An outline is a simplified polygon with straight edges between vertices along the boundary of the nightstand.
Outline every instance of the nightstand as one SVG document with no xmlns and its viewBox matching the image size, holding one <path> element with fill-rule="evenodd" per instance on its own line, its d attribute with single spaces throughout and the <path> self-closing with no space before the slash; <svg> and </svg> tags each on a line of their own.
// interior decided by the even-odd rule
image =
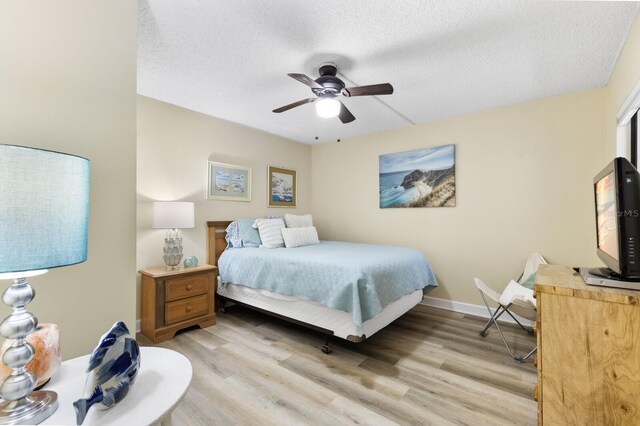
<svg viewBox="0 0 640 426">
<path fill-rule="evenodd" d="M 176 332 L 182 329 L 196 325 L 204 328 L 215 324 L 214 299 L 217 286 L 217 267 L 205 264 L 197 267 L 174 270 L 167 270 L 163 267 L 145 269 L 138 271 L 142 275 L 141 288 L 141 332 L 155 344 L 173 338 Z"/>
</svg>

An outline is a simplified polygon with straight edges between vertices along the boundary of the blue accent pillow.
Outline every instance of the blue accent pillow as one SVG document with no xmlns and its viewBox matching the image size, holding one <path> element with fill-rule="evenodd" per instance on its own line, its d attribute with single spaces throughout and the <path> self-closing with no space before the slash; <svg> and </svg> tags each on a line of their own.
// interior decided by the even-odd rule
<svg viewBox="0 0 640 426">
<path fill-rule="evenodd" d="M 228 244 L 226 248 L 242 248 L 242 240 L 240 234 L 239 226 L 237 221 L 233 221 L 226 229 L 226 234 L 225 238 Z"/>
<path fill-rule="evenodd" d="M 252 227 L 255 220 L 253 219 L 237 219 L 239 230 L 239 234 L 242 241 L 242 247 L 259 247 L 261 244 L 261 242 L 258 230 Z"/>
<path fill-rule="evenodd" d="M 521 284 L 522 286 L 532 290 L 534 289 L 535 279 L 536 273 L 534 272 Z"/>
</svg>

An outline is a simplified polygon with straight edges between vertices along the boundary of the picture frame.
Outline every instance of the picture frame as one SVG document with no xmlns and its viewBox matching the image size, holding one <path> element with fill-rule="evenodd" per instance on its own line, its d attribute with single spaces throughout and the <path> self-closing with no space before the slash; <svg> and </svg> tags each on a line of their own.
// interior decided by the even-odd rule
<svg viewBox="0 0 640 426">
<path fill-rule="evenodd" d="M 213 161 L 208 161 L 207 196 L 206 198 L 210 200 L 235 201 L 240 201 L 247 202 L 251 201 L 251 179 L 252 171 L 250 167 L 217 162 Z"/>
<path fill-rule="evenodd" d="M 456 207 L 455 162 L 455 144 L 449 144 L 424 148 L 413 150 L 379 155 L 379 208 L 451 207 Z"/>
<path fill-rule="evenodd" d="M 272 166 L 268 166 L 268 207 L 283 207 L 296 208 L 297 194 L 296 171 Z"/>
</svg>

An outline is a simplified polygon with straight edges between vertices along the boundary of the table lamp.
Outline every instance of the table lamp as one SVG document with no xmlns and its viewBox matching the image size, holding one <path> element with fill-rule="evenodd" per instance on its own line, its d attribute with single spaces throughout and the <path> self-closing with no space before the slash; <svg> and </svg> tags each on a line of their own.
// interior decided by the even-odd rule
<svg viewBox="0 0 640 426">
<path fill-rule="evenodd" d="M 84 262 L 87 256 L 88 211 L 89 197 L 89 160 L 77 156 L 39 149 L 0 144 L 0 279 L 11 279 L 14 283 L 3 293 L 2 301 L 14 310 L 0 324 L 0 335 L 14 341 L 2 358 L 3 363 L 14 370 L 0 386 L 0 395 L 4 400 L 0 405 L 0 424 L 36 424 L 43 421 L 56 411 L 58 405 L 56 392 L 46 391 L 33 391 L 36 384 L 36 376 L 24 367 L 34 357 L 34 348 L 24 340 L 37 327 L 38 319 L 26 310 L 27 304 L 35 297 L 35 292 L 27 282 L 27 278 L 45 273 L 47 269 L 71 265 Z"/>
<path fill-rule="evenodd" d="M 174 270 L 179 269 L 179 265 L 183 255 L 181 228 L 194 228 L 194 202 L 153 202 L 153 222 L 152 227 L 158 229 L 168 229 L 165 237 L 164 256 L 163 255 L 167 270 Z"/>
</svg>

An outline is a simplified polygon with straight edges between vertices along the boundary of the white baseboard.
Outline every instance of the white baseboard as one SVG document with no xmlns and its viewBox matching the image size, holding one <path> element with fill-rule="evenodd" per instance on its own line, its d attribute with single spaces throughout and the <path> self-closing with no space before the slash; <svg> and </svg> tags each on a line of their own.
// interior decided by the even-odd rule
<svg viewBox="0 0 640 426">
<path fill-rule="evenodd" d="M 460 313 L 472 315 L 488 319 L 490 316 L 485 306 L 472 304 L 427 296 L 425 296 L 422 302 L 425 305 Z M 507 314 L 503 314 L 497 321 L 508 323 L 515 324 L 517 323 Z M 523 325 L 531 327 L 533 326 L 533 322 L 518 316 L 518 319 Z"/>
<path fill-rule="evenodd" d="M 139 333 L 141 330 L 141 321 L 142 320 L 138 319 L 136 321 L 136 333 Z"/>
</svg>

